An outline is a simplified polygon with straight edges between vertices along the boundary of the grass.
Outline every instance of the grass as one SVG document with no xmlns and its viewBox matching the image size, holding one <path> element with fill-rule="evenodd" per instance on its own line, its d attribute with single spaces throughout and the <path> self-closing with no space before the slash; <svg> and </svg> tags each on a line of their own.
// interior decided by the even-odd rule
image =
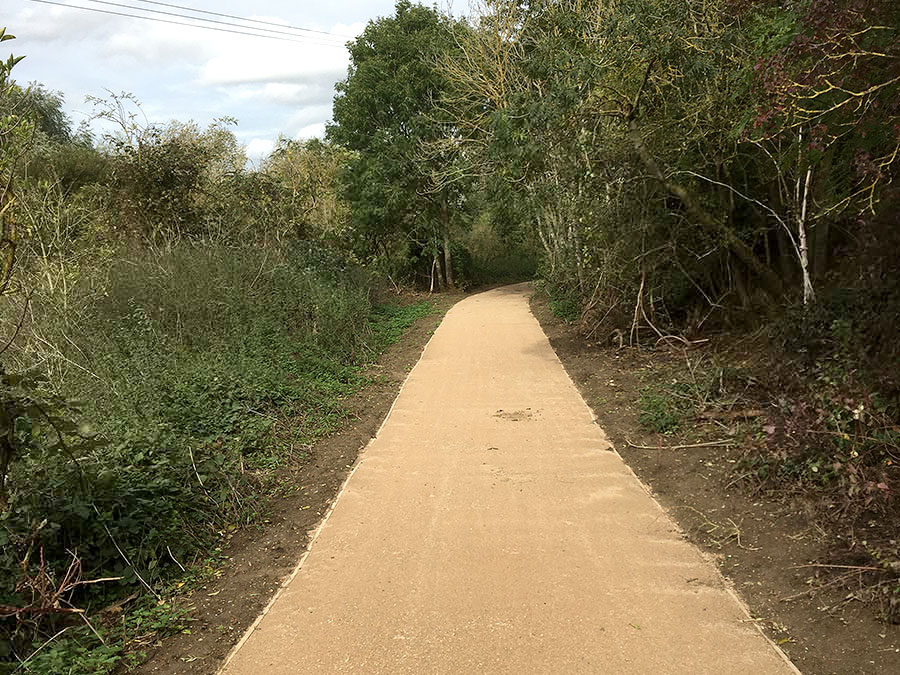
<svg viewBox="0 0 900 675">
<path fill-rule="evenodd" d="M 325 250 L 300 248 L 277 251 L 182 245 L 168 252 L 127 254 L 99 273 L 83 272 L 64 298 L 48 293 L 35 302 L 33 323 L 17 345 L 17 369 L 45 372 L 32 391 L 58 421 L 54 426 L 23 417 L 17 430 L 27 451 L 17 458 L 10 476 L 9 504 L 0 517 L 0 603 L 32 608 L 56 594 L 78 608 L 106 607 L 150 585 L 160 594 L 184 576 L 175 559 L 189 568 L 226 533 L 260 519 L 269 496 L 281 490 L 276 472 L 317 439 L 339 427 L 346 416 L 341 401 L 367 383 L 362 370 L 415 321 L 435 310 L 428 301 L 409 305 L 374 305 L 370 298 L 371 280 L 359 269 Z M 41 673 L 105 673 L 128 661 L 145 636 L 186 629 L 179 613 L 147 596 L 118 623 L 72 624 L 54 613 L 37 622 L 4 620 L 0 645 L 0 673 L 14 671 L 30 653 L 29 670 Z M 77 560 L 78 576 L 63 582 L 72 560 Z M 115 580 L 85 587 L 77 581 L 109 577 Z"/>
</svg>

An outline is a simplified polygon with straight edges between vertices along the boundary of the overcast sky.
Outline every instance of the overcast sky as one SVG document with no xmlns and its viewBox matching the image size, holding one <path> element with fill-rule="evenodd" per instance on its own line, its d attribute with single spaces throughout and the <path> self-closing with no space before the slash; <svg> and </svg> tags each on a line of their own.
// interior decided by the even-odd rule
<svg viewBox="0 0 900 675">
<path fill-rule="evenodd" d="M 360 33 L 369 20 L 393 13 L 394 0 L 326 0 L 322 1 L 254 0 L 164 0 L 172 4 L 332 33 L 344 37 L 308 33 L 309 39 L 298 37 L 299 42 L 271 40 L 155 22 L 38 3 L 28 0 L 0 0 L 3 16 L 0 21 L 18 39 L 4 43 L 0 56 L 5 59 L 9 52 L 26 56 L 13 71 L 18 83 L 37 81 L 64 94 L 68 114 L 76 125 L 92 110 L 84 101 L 85 95 L 105 96 L 105 90 L 135 94 L 150 122 L 194 121 L 204 126 L 219 116 L 235 116 L 239 123 L 235 131 L 253 161 L 266 154 L 279 134 L 295 138 L 321 136 L 330 117 L 335 83 L 346 76 L 348 55 L 343 43 Z M 55 0 L 61 3 L 127 13 L 139 13 L 126 8 L 84 0 Z M 183 10 L 137 0 L 108 0 L 119 4 L 185 14 Z M 160 20 L 185 21 L 177 17 L 149 13 Z M 213 20 L 236 23 L 233 19 L 207 15 Z M 219 24 L 222 29 L 240 30 Z"/>
</svg>

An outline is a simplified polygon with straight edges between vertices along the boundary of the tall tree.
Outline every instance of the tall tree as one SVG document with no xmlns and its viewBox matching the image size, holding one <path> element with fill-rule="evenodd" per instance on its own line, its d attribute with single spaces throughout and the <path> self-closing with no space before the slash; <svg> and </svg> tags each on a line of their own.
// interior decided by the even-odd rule
<svg viewBox="0 0 900 675">
<path fill-rule="evenodd" d="M 371 21 L 363 33 L 349 45 L 351 62 L 346 80 L 339 82 L 327 138 L 356 152 L 344 175 L 344 190 L 351 205 L 354 230 L 370 251 L 387 252 L 388 247 L 405 245 L 431 254 L 430 267 L 439 284 L 454 285 L 451 252 L 451 229 L 454 207 L 459 201 L 458 188 L 435 180 L 435 164 L 450 159 L 430 154 L 424 162 L 422 148 L 453 133 L 449 124 L 442 118 L 437 104 L 448 84 L 437 64 L 439 56 L 454 49 L 453 20 L 434 9 L 402 0 L 396 4 L 395 15 Z"/>
</svg>

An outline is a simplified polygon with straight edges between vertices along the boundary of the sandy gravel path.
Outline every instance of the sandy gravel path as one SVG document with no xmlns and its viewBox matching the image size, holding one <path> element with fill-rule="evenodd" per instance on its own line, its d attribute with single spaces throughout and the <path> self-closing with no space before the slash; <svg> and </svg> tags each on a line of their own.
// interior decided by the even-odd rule
<svg viewBox="0 0 900 675">
<path fill-rule="evenodd" d="M 556 357 L 529 307 L 527 285 L 492 290 L 463 300 L 448 313 L 404 387 L 377 438 L 367 447 L 297 571 L 231 656 L 222 672 L 228 675 L 327 673 L 402 674 L 500 673 L 519 674 L 777 674 L 798 672 L 757 629 L 710 561 L 684 540 L 671 520 L 615 452 Z"/>
</svg>

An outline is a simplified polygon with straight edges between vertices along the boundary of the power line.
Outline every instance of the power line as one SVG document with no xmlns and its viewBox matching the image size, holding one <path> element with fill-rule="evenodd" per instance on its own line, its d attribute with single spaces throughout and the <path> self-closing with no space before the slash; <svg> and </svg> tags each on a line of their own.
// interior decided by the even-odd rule
<svg viewBox="0 0 900 675">
<path fill-rule="evenodd" d="M 304 36 L 285 31 L 280 31 L 267 28 L 260 28 L 216 20 L 190 16 L 178 13 L 161 10 L 140 8 L 135 6 L 107 0 L 86 0 L 94 3 L 130 9 L 138 11 L 177 17 L 198 21 L 240 28 L 261 31 L 265 33 L 277 34 L 308 39 L 312 36 Z M 324 41 L 326 38 L 315 38 Z M 336 43 L 333 38 L 329 39 Z"/>
<path fill-rule="evenodd" d="M 156 1 L 157 0 L 136 0 L 139 2 L 184 10 L 199 13 L 244 21 L 300 31 L 315 33 L 348 39 L 352 39 L 356 36 L 347 35 L 312 29 L 281 24 L 273 22 L 247 18 L 185 6 Z"/>
<path fill-rule="evenodd" d="M 52 5 L 104 14 L 140 19 L 162 23 L 203 29 L 220 32 L 251 36 L 260 38 L 305 44 L 316 44 L 333 47 L 344 47 L 334 42 L 319 42 L 309 38 L 302 38 L 298 35 L 296 39 L 260 33 L 247 32 L 192 23 L 188 23 L 164 19 L 97 8 L 72 5 L 51 0 L 29 0 L 41 4 Z M 254 30 L 258 30 L 251 27 L 245 27 Z"/>
</svg>

